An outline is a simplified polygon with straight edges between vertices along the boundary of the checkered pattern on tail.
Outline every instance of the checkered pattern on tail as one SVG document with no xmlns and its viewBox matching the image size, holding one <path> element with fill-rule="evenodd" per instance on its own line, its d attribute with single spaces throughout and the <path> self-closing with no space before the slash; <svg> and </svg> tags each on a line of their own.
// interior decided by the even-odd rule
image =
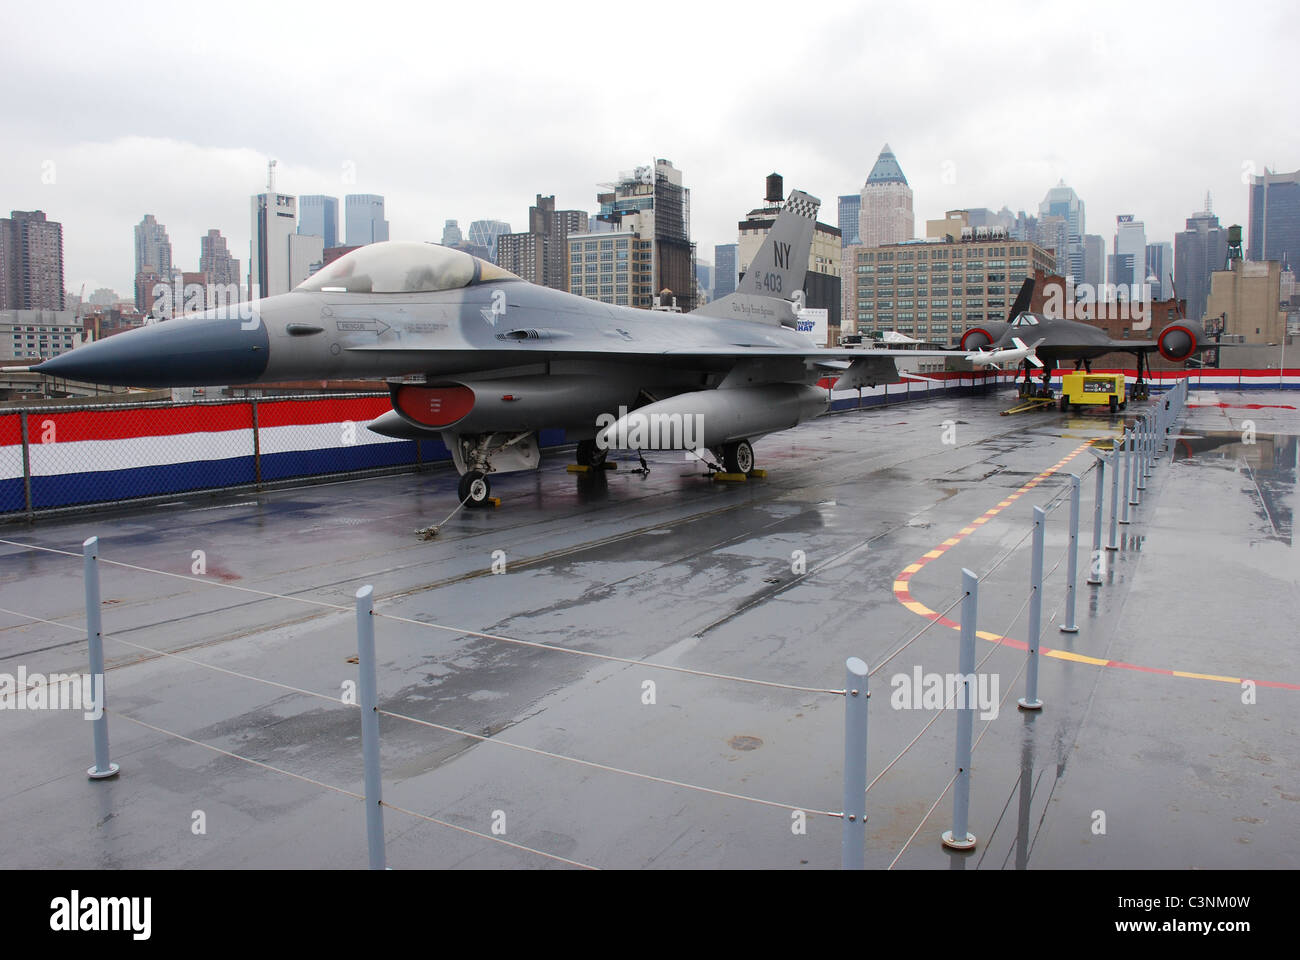
<svg viewBox="0 0 1300 960">
<path fill-rule="evenodd" d="M 816 216 L 821 203 L 803 192 L 795 191 L 791 195 L 784 208 L 804 218 L 815 221 Z"/>
</svg>

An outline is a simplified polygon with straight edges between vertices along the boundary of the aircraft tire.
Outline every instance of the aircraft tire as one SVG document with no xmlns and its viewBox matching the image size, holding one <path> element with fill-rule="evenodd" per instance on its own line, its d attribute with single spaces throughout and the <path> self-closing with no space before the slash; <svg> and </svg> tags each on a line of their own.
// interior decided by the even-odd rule
<svg viewBox="0 0 1300 960">
<path fill-rule="evenodd" d="M 754 467 L 754 456 L 752 447 L 747 440 L 742 440 L 735 443 L 725 445 L 723 449 L 723 460 L 727 471 L 731 473 L 746 474 L 750 473 Z"/>
<path fill-rule="evenodd" d="M 578 442 L 575 456 L 578 465 L 592 467 L 600 467 L 606 459 L 608 450 L 598 448 L 594 439 L 585 439 Z"/>
<path fill-rule="evenodd" d="M 486 476 L 480 471 L 472 470 L 461 476 L 458 486 L 458 492 L 459 498 L 464 505 L 471 508 L 481 508 L 487 505 L 490 495 L 490 483 Z"/>
</svg>

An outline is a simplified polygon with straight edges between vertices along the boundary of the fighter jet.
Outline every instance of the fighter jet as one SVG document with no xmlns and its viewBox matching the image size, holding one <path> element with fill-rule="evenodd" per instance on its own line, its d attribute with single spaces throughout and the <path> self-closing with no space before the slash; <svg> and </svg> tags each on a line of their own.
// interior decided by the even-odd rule
<svg viewBox="0 0 1300 960">
<path fill-rule="evenodd" d="M 899 380 L 891 350 L 822 350 L 796 329 L 819 199 L 793 190 L 743 279 L 742 290 L 689 313 L 667 313 L 606 304 L 530 283 L 466 253 L 430 243 L 392 241 L 363 246 L 322 269 L 289 293 L 170 320 L 92 343 L 25 369 L 81 381 L 125 386 L 195 386 L 322 378 L 387 379 L 393 410 L 368 425 L 382 435 L 407 439 L 441 436 L 460 474 L 459 499 L 474 507 L 489 502 L 491 474 L 538 467 L 538 432 L 561 427 L 577 442 L 578 463 L 600 468 L 610 450 L 691 450 L 713 468 L 743 474 L 754 470 L 753 440 L 827 412 L 831 398 L 817 381 L 838 374 L 835 386 L 845 389 Z M 610 238 L 611 253 L 646 256 L 629 237 Z"/>
<path fill-rule="evenodd" d="M 1155 340 L 1113 340 L 1103 329 L 1080 321 L 1047 317 L 1028 311 L 1035 280 L 1031 277 L 1025 280 L 1006 321 L 981 324 L 967 329 L 960 339 L 959 348 L 972 355 L 989 347 L 993 351 L 1012 350 L 1024 345 L 1021 338 L 1036 337 L 1035 355 L 1042 370 L 1040 387 L 1032 384 L 1028 362 L 1023 363 L 1024 376 L 1019 395 L 1052 397 L 1049 382 L 1053 370 L 1070 360 L 1090 371 L 1092 359 L 1113 352 L 1130 353 L 1137 359 L 1137 378 L 1130 395 L 1139 400 L 1150 396 L 1145 376 L 1149 371 L 1149 353 L 1157 351 L 1170 362 L 1182 362 L 1197 352 L 1218 347 L 1199 323 L 1182 318 L 1162 329 Z"/>
<path fill-rule="evenodd" d="M 1001 371 L 1003 364 L 1014 364 L 1018 366 L 1027 361 L 1041 368 L 1045 365 L 1036 357 L 1036 348 L 1045 341 L 1042 337 L 1032 345 L 1027 346 L 1018 338 L 1012 337 L 1013 349 L 992 350 L 988 351 L 978 350 L 964 357 L 975 366 L 991 366 Z"/>
</svg>

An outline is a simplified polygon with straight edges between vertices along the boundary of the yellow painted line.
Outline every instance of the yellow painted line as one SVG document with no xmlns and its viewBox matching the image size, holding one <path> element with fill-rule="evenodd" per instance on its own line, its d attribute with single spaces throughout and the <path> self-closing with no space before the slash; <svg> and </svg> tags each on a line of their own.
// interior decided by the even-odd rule
<svg viewBox="0 0 1300 960">
<path fill-rule="evenodd" d="M 1044 651 L 1044 655 L 1070 661 L 1099 666 L 1103 666 L 1109 663 L 1110 659 L 1092 657 L 1064 650 L 1055 649 L 1048 651 Z"/>
<path fill-rule="evenodd" d="M 923 560 L 908 565 L 903 572 L 909 576 L 919 571 L 927 560 L 936 558 L 998 513 L 1011 502 L 1051 475 L 1095 443 L 1091 440 L 1082 445 L 1052 468 L 1039 475 L 965 527 L 955 536 L 943 541 L 943 549 L 933 549 L 922 556 Z M 1161 668 L 1147 668 L 1059 649 L 1043 649 L 1039 649 L 1043 655 L 1061 660 L 1095 666 L 1130 669 L 1162 675 L 1240 685 L 1244 681 L 1240 678 Z M 940 614 L 911 597 L 909 580 L 899 579 L 894 582 L 893 590 L 900 603 L 911 612 L 932 620 L 946 620 Z M 976 636 L 987 641 L 998 643 L 1010 643 L 1023 648 L 1024 644 L 993 632 L 977 630 Z M 1300 689 L 1298 685 L 1268 682 L 1269 686 L 1277 686 L 1290 689 Z M 959 625 L 948 621 L 947 625 L 954 629 L 960 629 Z"/>
<path fill-rule="evenodd" d="M 1174 676 L 1193 679 L 1199 679 L 1223 682 L 1234 684 L 1239 684 L 1243 681 L 1239 678 L 1205 674 L 1175 670 L 1171 672 Z"/>
</svg>

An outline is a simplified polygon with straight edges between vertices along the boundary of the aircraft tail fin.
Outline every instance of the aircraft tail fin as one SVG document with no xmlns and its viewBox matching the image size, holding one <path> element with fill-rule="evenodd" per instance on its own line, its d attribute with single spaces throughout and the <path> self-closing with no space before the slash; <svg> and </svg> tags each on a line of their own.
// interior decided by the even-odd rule
<svg viewBox="0 0 1300 960">
<path fill-rule="evenodd" d="M 1011 321 L 1029 309 L 1035 282 L 1033 276 L 1026 278 L 1008 314 L 1007 321 Z"/>
<path fill-rule="evenodd" d="M 790 194 L 759 249 L 747 269 L 735 293 L 708 304 L 693 312 L 705 315 L 749 319 L 793 326 L 795 315 L 792 305 L 803 305 L 802 287 L 806 276 L 820 200 L 802 191 L 794 190 Z M 776 309 L 754 310 L 755 301 L 768 301 L 768 306 Z M 771 300 L 784 301 L 785 305 L 771 304 Z"/>
</svg>

